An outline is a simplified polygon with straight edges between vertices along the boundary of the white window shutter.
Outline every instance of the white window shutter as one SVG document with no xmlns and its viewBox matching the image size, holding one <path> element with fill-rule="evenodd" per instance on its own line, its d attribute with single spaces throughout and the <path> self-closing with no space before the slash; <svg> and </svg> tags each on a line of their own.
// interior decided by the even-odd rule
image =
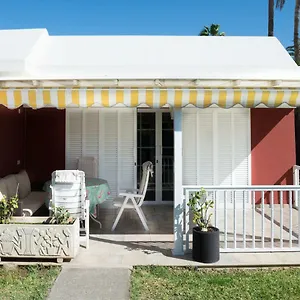
<svg viewBox="0 0 300 300">
<path fill-rule="evenodd" d="M 234 155 L 233 151 L 233 147 L 232 114 L 230 110 L 215 109 L 216 116 L 214 117 L 215 125 L 214 135 L 215 145 L 214 150 L 216 154 L 214 158 L 215 168 L 215 174 L 214 185 L 232 185 L 233 183 L 232 179 L 233 165 L 232 160 Z"/>
<path fill-rule="evenodd" d="M 99 159 L 99 109 L 96 109 L 92 108 L 94 109 L 89 109 L 83 110 L 83 147 L 82 154 L 83 156 L 87 156 L 94 157 L 98 163 Z"/>
<path fill-rule="evenodd" d="M 201 186 L 208 185 L 246 185 L 250 184 L 249 173 L 250 141 L 250 116 L 249 109 L 240 108 L 228 109 L 228 110 L 216 108 L 200 109 L 188 108 L 190 109 L 183 109 L 183 185 L 197 185 Z"/>
<path fill-rule="evenodd" d="M 197 110 L 193 108 L 187 108 L 183 110 L 182 125 L 182 131 L 183 153 L 183 185 L 197 185 L 197 140 L 198 142 L 197 135 Z"/>
<path fill-rule="evenodd" d="M 66 112 L 66 169 L 77 169 L 77 158 L 82 155 L 82 109 L 67 109 Z"/>
<path fill-rule="evenodd" d="M 197 162 L 198 167 L 197 174 L 197 185 L 214 185 L 214 169 L 213 152 L 214 154 L 213 148 L 214 144 L 213 131 L 213 120 L 214 122 L 212 111 L 211 109 L 206 109 L 202 110 L 198 110 L 198 118 L 196 126 L 198 131 L 197 138 L 198 138 L 197 145 L 198 143 L 197 152 L 198 157 Z"/>
<path fill-rule="evenodd" d="M 249 159 L 251 151 L 251 146 L 250 142 L 251 142 L 250 132 L 249 127 L 250 129 L 250 109 L 244 109 L 240 108 L 233 111 L 234 134 L 233 145 L 234 150 L 233 163 L 233 170 L 234 168 L 233 174 L 234 178 L 233 179 L 235 185 L 248 185 L 251 181 L 249 177 L 250 171 L 249 173 L 250 165 L 249 167 L 250 162 Z"/>
<path fill-rule="evenodd" d="M 117 195 L 118 187 L 118 113 L 117 109 L 110 108 L 112 109 L 101 109 L 100 112 L 100 173 L 100 177 L 105 179 L 108 181 L 111 191 L 112 198 Z"/>
<path fill-rule="evenodd" d="M 136 140 L 136 118 L 137 116 L 136 109 L 128 108 L 123 109 L 119 110 L 118 119 L 118 187 L 119 191 L 125 188 L 132 188 L 132 189 L 136 187 Z"/>
<path fill-rule="evenodd" d="M 99 167 L 98 177 L 108 180 L 111 190 L 111 197 L 117 196 L 118 192 L 121 188 L 136 188 L 136 168 L 135 164 L 136 158 L 136 109 L 121 109 L 113 108 L 107 109 L 99 108 L 83 109 L 73 108 L 67 110 L 66 150 L 66 169 L 77 169 L 77 158 L 84 156 L 92 156 L 97 159 Z"/>
</svg>

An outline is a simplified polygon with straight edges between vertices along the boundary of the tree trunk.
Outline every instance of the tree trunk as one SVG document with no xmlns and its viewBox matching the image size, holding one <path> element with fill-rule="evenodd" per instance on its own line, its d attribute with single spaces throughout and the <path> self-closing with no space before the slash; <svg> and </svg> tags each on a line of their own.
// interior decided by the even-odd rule
<svg viewBox="0 0 300 300">
<path fill-rule="evenodd" d="M 300 0 L 295 0 L 295 4 L 294 19 L 294 41 L 295 59 L 296 62 L 299 66 L 300 61 L 299 44 L 299 23 L 300 5 Z"/>
<path fill-rule="evenodd" d="M 268 36 L 274 36 L 274 0 L 269 0 L 268 3 Z"/>
</svg>

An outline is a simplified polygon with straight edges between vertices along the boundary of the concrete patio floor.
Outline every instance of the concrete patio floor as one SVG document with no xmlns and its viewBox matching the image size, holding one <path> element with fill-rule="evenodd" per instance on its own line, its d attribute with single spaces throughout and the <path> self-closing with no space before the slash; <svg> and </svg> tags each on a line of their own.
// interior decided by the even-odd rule
<svg viewBox="0 0 300 300">
<path fill-rule="evenodd" d="M 149 232 L 145 232 L 137 215 L 134 211 L 126 211 L 122 217 L 115 231 L 111 233 L 111 227 L 118 211 L 107 209 L 103 209 L 99 210 L 99 218 L 104 226 L 100 229 L 97 223 L 91 221 L 90 249 L 81 248 L 78 256 L 70 262 L 64 263 L 65 267 L 77 267 L 130 268 L 136 265 L 162 265 L 185 266 L 220 267 L 237 267 L 295 265 L 300 265 L 300 252 L 248 253 L 221 253 L 220 261 L 214 264 L 201 264 L 193 261 L 190 253 L 183 256 L 174 257 L 172 254 L 173 242 L 173 206 L 144 206 L 143 210 L 147 219 L 149 227 Z M 267 217 L 265 221 L 266 240 L 265 245 L 270 234 L 270 222 Z M 261 214 L 258 209 L 256 213 L 257 231 L 257 236 L 260 232 L 260 218 Z M 298 212 L 294 213 L 293 232 L 298 225 Z M 248 214 L 247 228 L 251 230 L 251 219 Z M 284 224 L 289 224 L 286 213 L 289 210 L 285 210 Z M 258 235 L 256 238 L 257 247 L 262 242 Z M 285 229 L 284 238 L 288 237 L 289 231 Z M 250 240 L 246 245 L 251 247 Z M 275 238 L 277 234 L 278 227 L 276 230 Z M 230 232 L 230 225 L 227 230 Z M 298 237 L 294 237 L 295 242 Z M 267 207 L 265 213 L 268 213 Z M 232 220 L 229 215 L 229 220 Z M 247 231 L 247 234 L 252 234 Z"/>
<path fill-rule="evenodd" d="M 99 220 L 101 220 L 103 227 L 100 229 L 99 225 L 91 220 L 90 225 L 91 232 L 90 239 L 90 248 L 87 250 L 82 246 L 77 257 L 69 262 L 63 262 L 64 267 L 69 268 L 130 268 L 137 265 L 153 265 L 186 266 L 215 267 L 238 267 L 275 266 L 300 265 L 300 252 L 295 251 L 285 252 L 274 252 L 252 253 L 247 252 L 237 253 L 221 253 L 220 257 L 220 261 L 214 264 L 201 264 L 193 261 L 190 252 L 183 256 L 174 257 L 172 253 L 173 245 L 173 206 L 162 205 L 164 206 L 144 206 L 143 209 L 147 219 L 150 231 L 146 233 L 135 211 L 126 211 L 122 217 L 115 231 L 111 233 L 111 228 L 116 216 L 117 211 L 112 209 L 99 209 Z M 255 233 L 256 247 L 260 247 L 261 243 L 260 233 L 261 227 L 261 217 L 262 215 L 258 209 L 255 214 L 257 232 Z M 293 226 L 292 230 L 293 242 L 293 247 L 298 241 L 298 210 L 293 210 Z M 249 210 L 246 223 L 247 241 L 246 246 L 252 248 L 251 215 Z M 283 215 L 284 225 L 283 230 L 284 242 L 286 245 L 289 234 L 289 227 L 288 210 L 285 210 Z M 268 246 L 270 235 L 270 222 L 267 216 L 270 212 L 266 206 L 265 213 L 265 246 Z M 237 246 L 242 248 L 241 235 L 241 227 L 237 226 Z M 232 240 L 231 225 L 228 225 L 228 240 Z M 277 232 L 273 235 L 278 238 L 278 224 L 274 221 L 274 227 Z M 221 234 L 221 247 L 224 247 L 224 235 Z M 242 223 L 240 218 L 242 214 L 238 214 L 237 221 L 238 224 Z M 220 226 L 222 232 L 222 220 L 220 212 L 219 214 Z M 277 222 L 279 217 L 278 210 L 275 214 Z M 228 215 L 228 219 L 232 224 L 232 216 Z M 51 262 L 43 261 L 42 264 L 51 264 Z M 29 264 L 25 261 L 17 264 Z M 0 264 L 12 263 L 3 261 Z M 278 246 L 278 240 L 274 246 Z M 32 261 L 32 265 L 38 262 Z"/>
<path fill-rule="evenodd" d="M 170 249 L 163 251 L 161 246 L 164 242 L 143 241 L 145 242 L 136 241 L 143 238 L 139 235 L 129 235 L 125 236 L 115 235 L 114 237 L 107 235 L 91 235 L 90 248 L 87 250 L 82 248 L 78 256 L 70 262 L 64 263 L 64 267 L 71 268 L 131 268 L 138 265 L 154 265 L 177 266 L 221 267 L 248 267 L 281 266 L 300 266 L 300 252 L 294 252 L 258 253 L 221 253 L 219 262 L 212 264 L 202 264 L 193 261 L 190 254 L 178 257 L 173 257 Z"/>
</svg>

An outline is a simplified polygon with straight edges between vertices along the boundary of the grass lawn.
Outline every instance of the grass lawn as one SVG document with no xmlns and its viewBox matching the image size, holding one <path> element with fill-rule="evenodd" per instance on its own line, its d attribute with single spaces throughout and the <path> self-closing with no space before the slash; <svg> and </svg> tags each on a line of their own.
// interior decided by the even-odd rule
<svg viewBox="0 0 300 300">
<path fill-rule="evenodd" d="M 156 299 L 154 300 L 177 299 L 184 300 L 189 299 L 193 300 L 200 299 L 218 299 L 244 299 L 287 299 L 291 300 L 296 299 L 300 299 L 300 269 L 295 268 L 279 269 L 223 270 L 219 270 L 172 267 L 160 267 L 149 266 L 145 267 L 137 267 L 133 270 L 131 280 L 131 300 Z"/>
<path fill-rule="evenodd" d="M 4 268 L 0 268 L 0 300 L 10 300 L 14 299 L 23 300 L 41 300 L 46 299 L 50 289 L 51 288 L 61 269 L 58 267 L 50 267 L 30 266 L 25 267 L 20 267 L 15 270 L 5 270 Z"/>
</svg>

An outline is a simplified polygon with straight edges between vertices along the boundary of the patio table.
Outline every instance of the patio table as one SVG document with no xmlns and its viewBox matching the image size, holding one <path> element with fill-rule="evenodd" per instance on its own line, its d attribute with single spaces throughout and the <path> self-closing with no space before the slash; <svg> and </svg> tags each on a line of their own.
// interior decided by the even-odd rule
<svg viewBox="0 0 300 300">
<path fill-rule="evenodd" d="M 87 197 L 90 201 L 90 213 L 94 216 L 96 216 L 96 207 L 97 205 L 102 203 L 107 200 L 110 194 L 110 188 L 107 181 L 103 179 L 99 178 L 85 178 L 86 189 Z M 45 204 L 49 209 L 49 205 L 51 196 L 51 189 L 50 187 L 51 183 L 51 179 L 44 184 L 43 189 L 44 191 L 48 192 L 49 196 L 50 197 L 46 197 Z"/>
</svg>

